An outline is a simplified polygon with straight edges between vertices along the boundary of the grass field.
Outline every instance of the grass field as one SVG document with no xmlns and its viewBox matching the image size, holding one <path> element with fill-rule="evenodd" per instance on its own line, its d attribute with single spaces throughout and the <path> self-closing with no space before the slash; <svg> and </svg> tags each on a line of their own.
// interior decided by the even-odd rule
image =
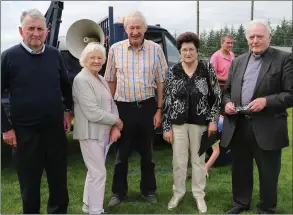
<svg viewBox="0 0 293 215">
<path fill-rule="evenodd" d="M 196 206 L 191 193 L 191 185 L 189 180 L 187 180 L 187 192 L 182 202 L 175 211 L 167 211 L 167 205 L 172 195 L 172 151 L 170 145 L 157 145 L 154 150 L 154 160 L 156 164 L 157 194 L 159 201 L 159 205 L 151 205 L 145 202 L 141 196 L 139 190 L 140 170 L 139 157 L 135 152 L 129 161 L 129 175 L 128 179 L 129 187 L 128 198 L 121 204 L 110 211 L 110 213 L 127 214 L 163 214 L 167 213 L 174 214 L 193 214 L 198 213 Z M 206 190 L 206 200 L 209 214 L 222 214 L 230 208 L 232 200 L 231 187 L 231 165 L 212 168 L 209 173 L 210 177 L 207 182 Z M 1 210 L 1 214 L 18 214 L 22 213 L 22 208 L 19 187 L 15 171 L 11 164 L 11 158 L 8 146 L 2 144 L 2 168 L 1 183 L 2 187 Z M 70 200 L 68 213 L 81 214 L 83 188 L 86 172 L 79 147 L 78 142 L 70 140 L 70 147 L 68 173 L 68 183 Z M 290 147 L 284 148 L 282 156 L 282 167 L 279 179 L 277 214 L 292 214 L 292 109 L 290 109 L 288 118 L 290 142 Z M 105 198 L 105 208 L 111 197 L 111 187 L 114 161 L 115 157 L 114 151 L 110 150 L 106 164 L 107 168 L 107 178 Z M 251 210 L 246 213 L 253 214 L 257 213 L 255 205 L 258 203 L 259 187 L 257 170 L 255 167 L 254 172 L 254 185 L 253 198 L 251 206 Z M 42 193 L 42 207 L 41 212 L 46 214 L 46 205 L 48 197 L 48 192 L 46 178 L 44 173 L 42 184 L 41 195 Z"/>
</svg>

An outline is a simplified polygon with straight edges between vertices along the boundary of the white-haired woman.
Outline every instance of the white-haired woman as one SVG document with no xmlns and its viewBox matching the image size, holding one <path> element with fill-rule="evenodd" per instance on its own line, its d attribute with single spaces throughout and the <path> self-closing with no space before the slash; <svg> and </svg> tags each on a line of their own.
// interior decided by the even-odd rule
<svg viewBox="0 0 293 215">
<path fill-rule="evenodd" d="M 123 124 L 119 117 L 117 107 L 113 100 L 107 83 L 102 76 L 98 74 L 105 62 L 105 48 L 98 43 L 89 43 L 83 51 L 80 57 L 80 64 L 83 68 L 74 79 L 73 84 L 73 94 L 75 121 L 74 123 L 73 138 L 79 140 L 82 154 L 85 164 L 88 169 L 85 184 L 83 198 L 84 204 L 82 210 L 87 213 L 94 214 L 99 214 L 104 213 L 103 204 L 106 178 L 105 157 L 105 150 L 109 141 L 116 141 L 120 136 L 120 130 L 122 130 Z"/>
</svg>

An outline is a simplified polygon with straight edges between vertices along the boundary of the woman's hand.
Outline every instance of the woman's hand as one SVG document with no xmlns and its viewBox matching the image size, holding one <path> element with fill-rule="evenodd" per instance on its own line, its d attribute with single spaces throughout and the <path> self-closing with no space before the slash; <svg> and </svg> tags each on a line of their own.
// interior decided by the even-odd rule
<svg viewBox="0 0 293 215">
<path fill-rule="evenodd" d="M 173 144 L 173 133 L 170 129 L 170 131 L 166 132 L 163 133 L 163 137 L 165 141 L 170 142 L 168 143 Z"/>
<path fill-rule="evenodd" d="M 110 133 L 110 141 L 112 142 L 116 142 L 121 136 L 121 134 L 119 128 L 115 127 L 117 126 L 112 126 Z"/>
<path fill-rule="evenodd" d="M 120 118 L 117 118 L 115 122 L 115 124 L 120 131 L 123 129 L 123 123 Z"/>
<path fill-rule="evenodd" d="M 206 178 L 209 178 L 208 169 L 206 169 Z"/>
</svg>

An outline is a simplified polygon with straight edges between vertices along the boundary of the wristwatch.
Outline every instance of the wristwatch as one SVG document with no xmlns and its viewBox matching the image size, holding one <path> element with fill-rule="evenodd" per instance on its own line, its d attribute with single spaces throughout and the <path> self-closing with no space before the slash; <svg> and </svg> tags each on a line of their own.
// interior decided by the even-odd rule
<svg viewBox="0 0 293 215">
<path fill-rule="evenodd" d="M 70 109 L 66 109 L 63 111 L 71 114 L 72 114 L 72 111 Z"/>
<path fill-rule="evenodd" d="M 156 108 L 162 110 L 162 107 L 158 107 Z"/>
</svg>

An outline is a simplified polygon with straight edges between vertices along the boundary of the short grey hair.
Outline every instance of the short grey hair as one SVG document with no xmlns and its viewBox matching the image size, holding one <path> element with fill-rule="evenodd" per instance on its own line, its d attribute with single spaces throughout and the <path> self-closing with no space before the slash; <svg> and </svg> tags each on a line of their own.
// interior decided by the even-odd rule
<svg viewBox="0 0 293 215">
<path fill-rule="evenodd" d="M 271 30 L 269 25 L 267 21 L 260 19 L 257 19 L 250 21 L 247 26 L 246 29 L 246 39 L 248 39 L 248 34 L 251 27 L 255 25 L 263 25 L 265 27 L 268 34 L 269 35 L 271 35 Z"/>
<path fill-rule="evenodd" d="M 230 38 L 228 39 L 234 40 L 234 39 L 233 35 L 229 34 L 224 34 L 221 38 L 221 42 L 223 43 L 225 39 L 226 38 Z"/>
<path fill-rule="evenodd" d="M 44 16 L 39 10 L 35 9 L 30 9 L 26 11 L 23 11 L 20 18 L 21 25 L 23 26 L 25 18 L 28 16 L 29 16 L 36 19 L 40 19 L 44 21 L 44 22 L 46 26 L 46 18 Z"/>
<path fill-rule="evenodd" d="M 146 29 L 147 27 L 147 23 L 145 18 L 143 14 L 139 11 L 134 11 L 130 13 L 125 17 L 124 22 L 124 27 L 127 27 L 128 20 L 131 18 L 135 17 L 141 19 L 145 26 Z"/>
<path fill-rule="evenodd" d="M 88 58 L 89 53 L 90 53 L 94 51 L 98 51 L 102 53 L 105 61 L 106 57 L 106 52 L 105 47 L 101 44 L 97 42 L 91 42 L 87 44 L 87 45 L 82 52 L 79 59 L 79 62 L 82 67 L 85 67 L 85 63 L 87 56 Z"/>
</svg>

